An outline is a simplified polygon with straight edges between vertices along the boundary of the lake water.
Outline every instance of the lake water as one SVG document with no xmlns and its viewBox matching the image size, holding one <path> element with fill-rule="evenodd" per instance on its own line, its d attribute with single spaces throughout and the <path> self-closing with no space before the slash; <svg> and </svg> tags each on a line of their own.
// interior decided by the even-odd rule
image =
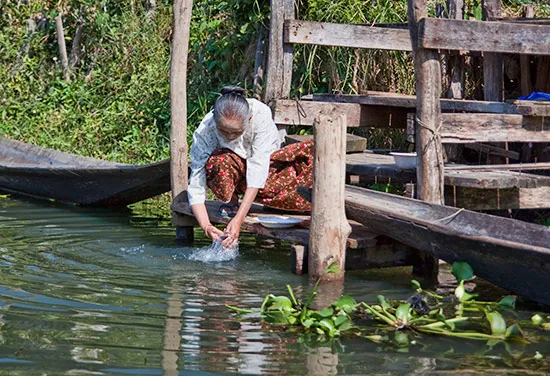
<svg viewBox="0 0 550 376">
<path fill-rule="evenodd" d="M 421 336 L 407 348 L 376 344 L 365 339 L 345 337 L 327 343 L 267 326 L 255 314 L 239 318 L 226 308 L 226 304 L 247 308 L 258 308 L 267 294 L 286 294 L 285 284 L 291 284 L 299 296 L 306 296 L 310 288 L 306 276 L 295 276 L 289 270 L 289 244 L 275 245 L 265 241 L 258 241 L 251 235 L 242 235 L 239 256 L 231 261 L 212 263 L 188 260 L 190 256 L 211 243 L 198 232 L 194 247 L 181 247 L 174 240 L 174 230 L 166 220 L 138 213 L 85 209 L 7 198 L 1 198 L 0 206 L 0 375 L 133 375 L 298 374 L 400 375 L 545 374 L 549 371 L 550 343 L 545 332 L 532 328 L 525 328 L 532 343 L 525 345 L 500 343 L 490 347 L 485 342 Z M 405 300 L 411 293 L 409 268 L 346 273 L 345 293 L 365 302 L 374 302 L 378 294 Z M 518 310 L 507 317 L 530 318 L 533 312 Z M 545 357 L 541 360 L 533 359 L 537 350 Z"/>
</svg>

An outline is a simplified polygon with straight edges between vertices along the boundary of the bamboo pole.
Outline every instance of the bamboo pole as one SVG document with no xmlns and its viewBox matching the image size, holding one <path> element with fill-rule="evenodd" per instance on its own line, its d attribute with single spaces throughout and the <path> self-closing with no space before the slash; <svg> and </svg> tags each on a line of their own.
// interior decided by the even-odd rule
<svg viewBox="0 0 550 376">
<path fill-rule="evenodd" d="M 344 274 L 347 238 L 351 232 L 351 227 L 346 219 L 345 210 L 345 180 L 346 166 L 345 162 L 346 150 L 346 115 L 340 114 L 334 119 L 334 115 L 321 114 L 315 121 L 314 128 L 314 137 L 315 141 L 314 150 L 313 182 L 311 219 L 309 241 L 308 265 L 310 281 L 314 281 L 321 276 L 323 281 L 330 281 L 343 280 Z M 328 266 L 336 262 L 339 267 L 339 273 L 325 275 Z"/>
<path fill-rule="evenodd" d="M 188 47 L 193 0 L 174 0 L 173 9 L 173 34 L 171 60 L 170 83 L 171 118 L 171 142 L 170 146 L 171 164 L 171 187 L 173 203 L 187 202 L 188 170 L 187 118 L 187 102 L 186 91 Z M 193 221 L 186 217 L 173 213 L 173 223 L 176 227 L 176 237 L 183 240 L 192 241 L 193 237 Z"/>
<path fill-rule="evenodd" d="M 436 51 L 424 49 L 418 46 L 418 21 L 422 18 L 427 16 L 427 9 L 425 0 L 408 0 L 409 8 L 409 24 L 416 76 L 416 94 L 417 98 L 416 123 L 417 128 L 416 132 L 417 172 L 418 198 L 427 202 L 440 204 L 444 203 L 444 183 L 443 152 L 439 134 L 440 116 L 440 103 L 441 79 L 440 62 Z"/>
</svg>

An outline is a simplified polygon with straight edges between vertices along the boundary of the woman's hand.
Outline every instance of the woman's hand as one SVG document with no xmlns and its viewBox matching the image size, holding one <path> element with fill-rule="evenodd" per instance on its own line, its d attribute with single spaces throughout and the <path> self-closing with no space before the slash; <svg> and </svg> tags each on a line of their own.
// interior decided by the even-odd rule
<svg viewBox="0 0 550 376">
<path fill-rule="evenodd" d="M 212 224 L 208 224 L 204 229 L 204 231 L 207 237 L 208 237 L 215 241 L 219 240 L 220 236 L 224 233 L 222 231 L 217 228 L 213 225 Z"/>
<path fill-rule="evenodd" d="M 227 248 L 232 247 L 239 237 L 240 233 L 241 226 L 243 221 L 237 216 L 230 221 L 224 231 L 227 236 L 222 242 L 222 245 Z"/>
</svg>

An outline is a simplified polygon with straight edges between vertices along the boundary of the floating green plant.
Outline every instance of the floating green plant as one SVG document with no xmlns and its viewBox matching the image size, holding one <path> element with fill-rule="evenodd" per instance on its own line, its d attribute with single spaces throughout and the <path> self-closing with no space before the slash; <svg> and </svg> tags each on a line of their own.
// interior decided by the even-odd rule
<svg viewBox="0 0 550 376">
<path fill-rule="evenodd" d="M 318 280 L 304 303 L 297 299 L 291 286 L 287 284 L 288 296 L 267 295 L 259 311 L 226 306 L 239 313 L 259 313 L 266 323 L 274 325 L 283 325 L 287 328 L 300 329 L 307 333 L 313 333 L 326 338 L 334 338 L 346 333 L 363 337 L 376 342 L 388 342 L 392 331 L 393 339 L 399 345 L 409 344 L 408 334 L 417 335 L 426 334 L 487 341 L 491 343 L 503 341 L 515 341 L 526 342 L 521 329 L 517 323 L 508 325 L 499 310 L 503 308 L 515 308 L 515 297 L 509 296 L 505 297 L 498 302 L 488 302 L 476 300 L 478 295 L 467 291 L 463 282 L 475 276 L 467 263 L 454 263 L 452 270 L 459 283 L 452 296 L 443 296 L 428 290 L 424 290 L 418 281 L 412 280 L 414 294 L 405 301 L 401 300 L 391 301 L 379 294 L 377 302 L 373 304 L 358 302 L 351 296 L 343 296 L 325 308 L 316 310 L 310 308 L 311 303 L 317 294 Z M 326 273 L 334 273 L 336 268 L 332 264 Z"/>
</svg>

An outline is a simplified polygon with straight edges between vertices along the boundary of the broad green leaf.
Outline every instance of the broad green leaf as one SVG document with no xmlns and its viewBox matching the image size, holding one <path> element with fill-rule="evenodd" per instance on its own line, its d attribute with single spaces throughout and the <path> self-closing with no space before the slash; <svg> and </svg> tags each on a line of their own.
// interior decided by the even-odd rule
<svg viewBox="0 0 550 376">
<path fill-rule="evenodd" d="M 347 313 L 351 313 L 355 308 L 356 304 L 357 304 L 354 298 L 350 296 L 341 296 L 338 301 L 332 303 L 332 306 L 337 308 Z"/>
<path fill-rule="evenodd" d="M 302 324 L 305 328 L 309 328 L 313 325 L 314 321 L 313 319 L 309 319 L 305 320 Z"/>
<path fill-rule="evenodd" d="M 325 332 L 331 336 L 333 336 L 336 328 L 335 327 L 331 319 L 323 319 L 318 323 L 319 327 L 323 329 Z"/>
<path fill-rule="evenodd" d="M 422 290 L 421 285 L 417 280 L 411 280 L 411 283 L 415 289 L 420 290 Z"/>
<path fill-rule="evenodd" d="M 407 333 L 405 333 L 402 331 L 396 331 L 394 337 L 396 342 L 400 345 L 408 345 L 409 343 L 409 339 Z"/>
<path fill-rule="evenodd" d="M 538 314 L 536 314 L 531 317 L 531 322 L 535 325 L 539 325 L 543 323 L 544 321 L 543 317 Z"/>
<path fill-rule="evenodd" d="M 500 306 L 507 307 L 514 309 L 515 309 L 515 306 L 517 298 L 514 296 L 506 296 L 502 298 L 498 303 Z"/>
<path fill-rule="evenodd" d="M 470 279 L 474 277 L 474 273 L 473 270 L 469 264 L 465 262 L 454 262 L 452 265 L 452 274 L 454 275 L 458 282 L 459 282 Z"/>
<path fill-rule="evenodd" d="M 465 281 L 461 280 L 459 285 L 455 290 L 455 295 L 460 302 L 463 302 L 471 300 L 479 295 L 477 294 L 471 294 L 466 291 L 464 286 L 464 282 Z"/>
<path fill-rule="evenodd" d="M 334 310 L 331 308 L 324 308 L 318 312 L 321 317 L 325 318 L 330 317 L 334 314 Z"/>
<path fill-rule="evenodd" d="M 513 340 L 523 340 L 524 336 L 522 331 L 519 325 L 518 324 L 514 324 L 507 328 L 505 335 L 506 339 Z"/>
<path fill-rule="evenodd" d="M 382 295 L 378 295 L 377 298 L 378 301 L 383 310 L 386 310 L 391 308 L 391 306 L 384 296 Z"/>
<path fill-rule="evenodd" d="M 335 326 L 338 327 L 347 322 L 349 322 L 350 318 L 346 315 L 341 315 L 339 316 L 333 317 L 333 321 Z"/>
<path fill-rule="evenodd" d="M 408 324 L 410 317 L 410 315 L 411 305 L 407 303 L 399 305 L 397 309 L 395 314 L 397 319 L 406 326 Z"/>
<path fill-rule="evenodd" d="M 493 335 L 502 336 L 506 334 L 506 323 L 501 314 L 495 311 L 493 312 L 486 312 L 486 317 L 489 322 L 491 327 L 491 331 Z"/>
<path fill-rule="evenodd" d="M 284 296 L 275 296 L 270 299 L 267 303 L 267 309 L 271 311 L 272 310 L 291 311 L 292 309 L 292 303 L 290 299 L 288 297 Z"/>
<path fill-rule="evenodd" d="M 337 262 L 333 262 L 335 263 L 330 264 L 327 269 L 327 274 L 336 274 L 340 272 L 340 268 L 338 263 Z"/>
</svg>

